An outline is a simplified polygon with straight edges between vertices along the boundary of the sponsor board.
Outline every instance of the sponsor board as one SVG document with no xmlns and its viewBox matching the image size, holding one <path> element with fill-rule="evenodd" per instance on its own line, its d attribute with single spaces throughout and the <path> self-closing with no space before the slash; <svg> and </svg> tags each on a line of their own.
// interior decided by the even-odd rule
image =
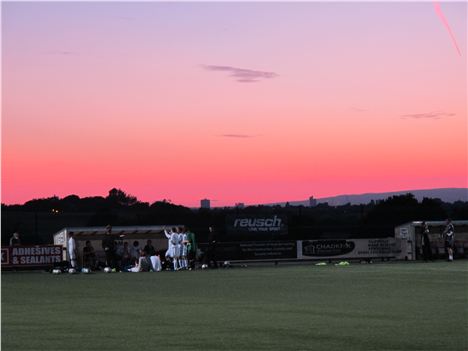
<svg viewBox="0 0 468 351">
<path fill-rule="evenodd" d="M 9 249 L 7 248 L 1 248 L 1 264 L 4 265 L 8 265 L 9 263 Z"/>
<path fill-rule="evenodd" d="M 409 233 L 409 232 L 408 228 L 404 227 L 402 228 L 400 228 L 400 238 L 404 239 L 408 239 Z"/>
<path fill-rule="evenodd" d="M 276 236 L 283 235 L 287 235 L 287 221 L 285 216 L 277 215 L 253 216 L 244 215 L 246 216 L 226 216 L 226 234 L 233 236 L 251 236 L 256 234 L 261 235 L 271 235 Z"/>
<path fill-rule="evenodd" d="M 40 245 L 36 246 L 17 246 L 2 248 L 2 266 L 9 267 L 40 267 L 51 266 L 62 261 L 62 246 L 56 245 Z"/>
<path fill-rule="evenodd" d="M 298 259 L 304 259 L 343 258 L 390 258 L 399 256 L 401 253 L 401 241 L 390 237 L 389 238 L 367 239 L 333 240 L 316 240 L 298 241 L 297 246 L 297 253 Z"/>
<path fill-rule="evenodd" d="M 286 259 L 297 259 L 297 249 L 295 241 L 252 241 L 250 242 L 223 242 L 217 244 L 215 252 L 216 260 L 228 260 L 232 261 L 241 260 L 263 260 Z M 207 244 L 201 244 L 200 247 L 204 252 L 207 248 Z"/>
<path fill-rule="evenodd" d="M 54 236 L 54 244 L 57 245 L 61 245 L 65 246 L 66 243 L 65 232 L 63 231 Z"/>
<path fill-rule="evenodd" d="M 345 255 L 353 251 L 355 247 L 355 243 L 353 241 L 345 240 L 319 240 L 315 241 L 302 241 L 302 251 L 303 255 L 312 256 L 322 257 L 331 256 L 338 256 Z"/>
</svg>

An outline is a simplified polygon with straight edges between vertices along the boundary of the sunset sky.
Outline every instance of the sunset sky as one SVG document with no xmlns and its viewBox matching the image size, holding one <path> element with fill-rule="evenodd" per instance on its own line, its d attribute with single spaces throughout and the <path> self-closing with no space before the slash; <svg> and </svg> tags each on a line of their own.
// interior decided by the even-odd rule
<svg viewBox="0 0 468 351">
<path fill-rule="evenodd" d="M 467 2 L 439 3 L 460 49 L 460 55 L 432 2 L 407 2 L 207 3 L 130 3 L 118 2 L 44 3 L 2 2 L 2 202 L 9 204 L 55 195 L 104 196 L 115 186 L 147 202 L 165 199 L 188 206 L 197 206 L 202 198 L 212 199 L 215 206 L 301 200 L 343 194 L 449 187 L 467 187 Z"/>
</svg>

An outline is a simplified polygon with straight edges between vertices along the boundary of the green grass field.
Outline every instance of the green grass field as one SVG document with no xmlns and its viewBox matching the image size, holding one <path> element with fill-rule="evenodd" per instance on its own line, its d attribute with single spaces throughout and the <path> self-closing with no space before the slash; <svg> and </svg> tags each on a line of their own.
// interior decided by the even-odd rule
<svg viewBox="0 0 468 351">
<path fill-rule="evenodd" d="M 44 273 L 2 272 L 2 350 L 277 350 L 468 350 L 468 260 L 455 262 L 415 263 L 395 263 L 364 265 L 357 264 L 346 267 L 304 265 L 237 268 L 206 271 L 181 272 L 56 275 Z"/>
</svg>

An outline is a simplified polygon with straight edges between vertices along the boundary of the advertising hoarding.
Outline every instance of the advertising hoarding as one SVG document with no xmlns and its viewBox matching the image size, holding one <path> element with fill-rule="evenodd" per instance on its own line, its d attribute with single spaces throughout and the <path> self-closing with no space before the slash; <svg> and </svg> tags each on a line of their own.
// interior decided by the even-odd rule
<svg viewBox="0 0 468 351">
<path fill-rule="evenodd" d="M 312 240 L 298 241 L 297 250 L 297 255 L 298 259 L 322 259 L 347 258 L 351 259 L 368 258 L 391 258 L 399 256 L 401 252 L 400 240 L 390 237 L 386 238 L 364 239 L 356 239 L 320 240 Z"/>
<path fill-rule="evenodd" d="M 264 260 L 297 259 L 297 252 L 296 241 L 253 241 L 251 242 L 226 242 L 218 243 L 216 247 L 216 259 L 220 261 L 227 260 L 231 261 L 254 260 Z M 207 246 L 206 244 L 201 244 L 200 247 L 204 252 Z"/>
<path fill-rule="evenodd" d="M 261 238 L 279 238 L 288 234 L 287 217 L 280 215 L 242 215 L 238 216 L 226 216 L 226 233 L 228 237 L 237 238 L 242 238 L 246 239 L 254 237 Z"/>
<path fill-rule="evenodd" d="M 62 261 L 62 246 L 58 245 L 39 245 L 35 246 L 19 246 L 5 247 L 1 249 L 1 261 L 2 267 L 50 267 Z"/>
</svg>

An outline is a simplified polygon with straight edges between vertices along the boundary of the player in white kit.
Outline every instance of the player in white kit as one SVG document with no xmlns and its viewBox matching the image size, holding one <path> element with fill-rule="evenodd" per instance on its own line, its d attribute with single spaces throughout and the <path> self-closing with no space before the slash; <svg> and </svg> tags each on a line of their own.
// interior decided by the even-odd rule
<svg viewBox="0 0 468 351">
<path fill-rule="evenodd" d="M 174 228 L 169 232 L 166 230 L 164 230 L 165 235 L 168 239 L 168 249 L 166 252 L 166 258 L 168 257 L 172 258 L 173 262 L 173 267 L 174 271 L 178 270 L 179 268 L 179 258 L 180 254 L 179 241 L 179 234 L 175 231 L 178 229 Z"/>
<path fill-rule="evenodd" d="M 73 233 L 70 233 L 69 235 L 68 246 L 68 252 L 72 268 L 76 269 L 77 268 L 76 253 L 76 244 Z"/>
<path fill-rule="evenodd" d="M 188 269 L 188 262 L 187 258 L 188 252 L 188 248 L 187 246 L 189 242 L 188 240 L 187 231 L 183 227 L 179 235 L 180 247 L 180 265 L 182 269 Z"/>
<path fill-rule="evenodd" d="M 158 272 L 162 270 L 162 267 L 160 257 L 157 255 L 154 255 L 150 256 L 150 257 L 152 268 L 152 269 L 154 272 Z"/>
</svg>

